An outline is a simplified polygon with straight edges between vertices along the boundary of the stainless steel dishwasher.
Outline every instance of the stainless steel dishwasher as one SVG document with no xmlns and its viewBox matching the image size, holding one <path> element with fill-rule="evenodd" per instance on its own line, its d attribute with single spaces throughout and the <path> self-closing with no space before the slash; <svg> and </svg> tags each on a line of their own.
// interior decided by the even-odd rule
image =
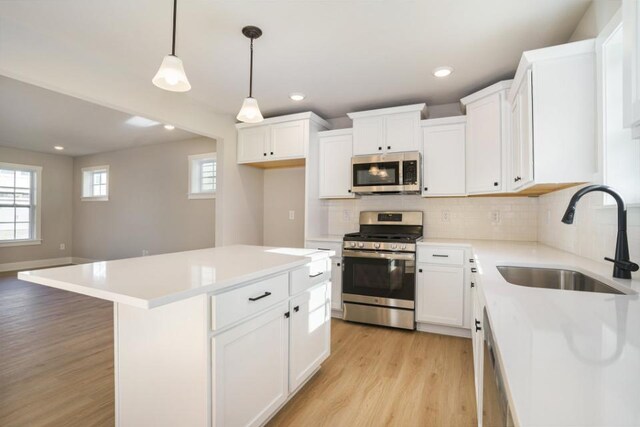
<svg viewBox="0 0 640 427">
<path fill-rule="evenodd" d="M 485 308 L 483 316 L 484 340 L 483 394 L 482 403 L 483 408 L 482 415 L 482 427 L 512 427 L 514 424 L 506 392 L 505 385 L 499 361 L 497 357 L 497 350 L 493 333 Z"/>
</svg>

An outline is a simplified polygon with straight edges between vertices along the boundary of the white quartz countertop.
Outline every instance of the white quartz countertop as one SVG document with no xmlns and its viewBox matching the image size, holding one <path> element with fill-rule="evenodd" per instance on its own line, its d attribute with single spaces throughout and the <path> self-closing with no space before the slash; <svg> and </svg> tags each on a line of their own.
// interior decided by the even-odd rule
<svg viewBox="0 0 640 427">
<path fill-rule="evenodd" d="M 205 293 L 219 293 L 230 289 L 237 285 L 301 266 L 309 262 L 309 258 L 328 257 L 330 253 L 309 249 L 278 248 L 242 245 L 238 245 L 110 261 L 105 261 L 18 273 L 19 279 L 116 302 L 144 308 L 151 308 L 171 303 Z"/>
<path fill-rule="evenodd" d="M 507 390 L 517 424 L 523 426 L 640 426 L 640 296 L 635 292 L 640 291 L 640 281 L 637 274 L 633 280 L 612 279 L 612 263 L 594 261 L 537 243 L 427 239 L 420 244 L 472 246 L 480 277 L 480 283 L 504 372 Z M 509 284 L 495 268 L 500 265 L 533 266 L 570 269 L 587 274 L 631 295 L 620 295 L 523 287 Z"/>
</svg>

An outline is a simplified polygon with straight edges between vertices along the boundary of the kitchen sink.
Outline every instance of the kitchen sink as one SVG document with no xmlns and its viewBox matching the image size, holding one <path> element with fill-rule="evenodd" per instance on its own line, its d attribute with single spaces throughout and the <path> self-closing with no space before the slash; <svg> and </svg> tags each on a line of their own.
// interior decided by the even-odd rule
<svg viewBox="0 0 640 427">
<path fill-rule="evenodd" d="M 584 274 L 572 270 L 513 266 L 497 266 L 497 268 L 506 281 L 512 284 L 523 286 L 550 289 L 555 289 L 616 294 L 625 294 L 598 280 Z"/>
</svg>

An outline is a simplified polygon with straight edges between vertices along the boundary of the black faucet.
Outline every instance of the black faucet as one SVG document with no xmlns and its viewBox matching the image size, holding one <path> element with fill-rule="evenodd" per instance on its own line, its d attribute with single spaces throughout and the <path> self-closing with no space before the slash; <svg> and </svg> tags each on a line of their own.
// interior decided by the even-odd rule
<svg viewBox="0 0 640 427">
<path fill-rule="evenodd" d="M 573 223 L 577 202 L 586 194 L 595 191 L 600 191 L 609 194 L 615 199 L 618 209 L 618 231 L 617 236 L 615 258 L 613 259 L 605 257 L 606 260 L 614 263 L 613 274 L 613 278 L 631 279 L 631 273 L 639 270 L 638 264 L 634 263 L 629 260 L 629 251 L 627 233 L 627 213 L 624 201 L 620 194 L 611 188 L 605 185 L 591 185 L 581 189 L 574 194 L 570 201 L 562 220 L 564 224 L 571 224 Z"/>
</svg>

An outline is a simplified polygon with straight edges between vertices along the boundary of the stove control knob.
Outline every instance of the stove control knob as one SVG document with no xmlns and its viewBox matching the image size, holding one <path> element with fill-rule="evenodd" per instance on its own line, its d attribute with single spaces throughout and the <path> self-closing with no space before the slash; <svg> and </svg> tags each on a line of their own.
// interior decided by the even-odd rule
<svg viewBox="0 0 640 427">
<path fill-rule="evenodd" d="M 375 249 L 379 249 L 381 245 L 379 244 L 381 243 L 375 242 L 377 243 L 373 243 L 375 244 L 373 245 Z"/>
<path fill-rule="evenodd" d="M 401 249 L 403 249 L 403 250 L 407 248 L 407 245 L 406 244 L 402 244 Z"/>
<path fill-rule="evenodd" d="M 398 248 L 398 245 L 394 243 L 392 244 L 391 245 L 391 249 L 395 250 L 396 249 Z"/>
<path fill-rule="evenodd" d="M 364 247 L 364 243 L 362 242 L 358 242 L 357 244 L 359 248 L 363 248 Z"/>
<path fill-rule="evenodd" d="M 354 241 L 350 242 L 350 246 L 352 247 L 356 247 L 356 242 L 352 242 Z"/>
</svg>

